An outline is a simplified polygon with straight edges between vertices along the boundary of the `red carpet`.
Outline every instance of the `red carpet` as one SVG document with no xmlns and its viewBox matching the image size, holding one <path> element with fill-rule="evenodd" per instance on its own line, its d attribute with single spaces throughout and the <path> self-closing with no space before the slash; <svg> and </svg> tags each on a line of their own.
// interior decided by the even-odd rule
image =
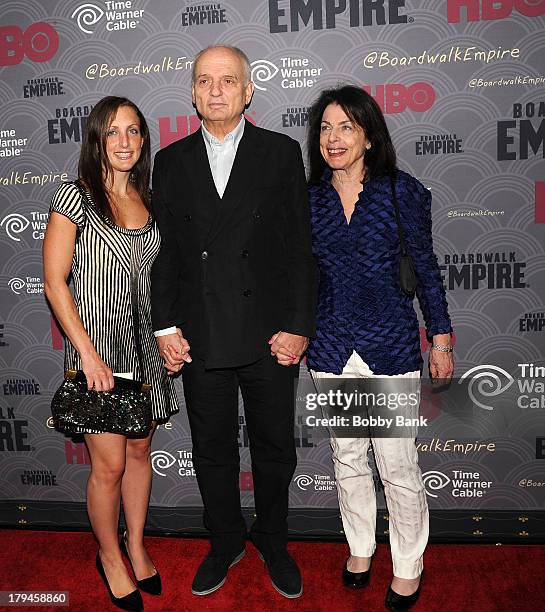
<svg viewBox="0 0 545 612">
<path fill-rule="evenodd" d="M 264 567 L 252 545 L 248 543 L 246 557 L 230 571 L 226 586 L 208 597 L 196 597 L 191 594 L 190 587 L 195 570 L 208 548 L 207 542 L 202 540 L 151 537 L 146 539 L 148 550 L 162 574 L 165 592 L 158 598 L 143 594 L 146 610 L 179 611 L 207 610 L 214 611 L 344 611 L 383 610 L 383 600 L 391 576 L 391 565 L 388 546 L 380 545 L 374 559 L 370 586 L 358 593 L 342 587 L 339 574 L 348 552 L 344 544 L 290 542 L 290 550 L 300 565 L 304 579 L 304 595 L 298 600 L 287 600 L 274 591 Z M 425 558 L 426 573 L 421 598 L 414 611 L 478 611 L 545 610 L 545 546 L 443 545 L 429 545 Z M 96 544 L 91 534 L 1 530 L 0 555 L 0 590 L 66 590 L 70 592 L 70 610 L 86 611 L 114 610 L 94 566 Z M 64 610 L 68 608 L 40 607 L 27 610 Z"/>
</svg>

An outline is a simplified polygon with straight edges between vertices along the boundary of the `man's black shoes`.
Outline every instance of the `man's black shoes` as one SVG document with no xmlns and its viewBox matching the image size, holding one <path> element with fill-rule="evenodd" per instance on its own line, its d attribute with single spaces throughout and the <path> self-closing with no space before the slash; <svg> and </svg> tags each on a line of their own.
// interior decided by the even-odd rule
<svg viewBox="0 0 545 612">
<path fill-rule="evenodd" d="M 235 554 L 221 553 L 211 551 L 205 558 L 198 569 L 192 584 L 192 594 L 202 596 L 210 594 L 222 587 L 225 582 L 229 568 L 239 562 L 245 555 L 244 547 L 240 552 Z"/>
<path fill-rule="evenodd" d="M 301 575 L 297 564 L 285 548 L 259 554 L 266 564 L 273 586 L 280 594 L 287 598 L 293 599 L 301 596 L 303 591 Z M 200 596 L 211 594 L 223 586 L 230 568 L 243 558 L 246 549 L 242 549 L 238 554 L 221 553 L 212 551 L 205 557 L 197 571 L 192 586 L 192 594 Z"/>
<path fill-rule="evenodd" d="M 298 567 L 295 561 L 285 548 L 269 552 L 260 552 L 260 556 L 265 562 L 274 588 L 282 595 L 287 598 L 292 599 L 300 597 L 303 592 L 302 578 Z"/>
</svg>

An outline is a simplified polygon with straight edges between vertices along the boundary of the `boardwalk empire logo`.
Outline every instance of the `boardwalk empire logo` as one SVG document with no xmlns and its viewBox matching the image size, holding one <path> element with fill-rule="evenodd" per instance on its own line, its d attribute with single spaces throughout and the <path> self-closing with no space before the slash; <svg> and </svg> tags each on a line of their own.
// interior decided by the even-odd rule
<svg viewBox="0 0 545 612">
<path fill-rule="evenodd" d="M 517 260 L 516 252 L 475 252 L 477 253 L 444 254 L 444 263 L 440 267 L 442 278 L 446 288 L 450 290 L 460 289 L 471 290 L 482 288 L 494 289 L 511 288 L 525 288 L 524 274 L 526 263 Z"/>
<path fill-rule="evenodd" d="M 302 28 L 310 27 L 314 30 L 335 29 L 338 17 L 348 16 L 349 22 L 349 27 L 361 27 L 381 25 L 406 23 L 413 20 L 402 12 L 405 7 L 405 0 L 304 0 L 269 0 L 269 25 L 271 33 L 280 33 L 298 31 Z"/>
<path fill-rule="evenodd" d="M 182 26 L 207 25 L 221 23 L 227 23 L 226 10 L 220 3 L 209 3 L 196 6 L 187 6 L 181 17 L 181 22 Z"/>
<path fill-rule="evenodd" d="M 48 120 L 48 130 L 49 144 L 60 144 L 68 141 L 77 142 L 81 142 L 88 116 L 92 110 L 92 106 L 82 106 L 62 108 L 55 109 L 55 118 Z"/>
<path fill-rule="evenodd" d="M 50 470 L 24 470 L 20 476 L 21 482 L 23 485 L 44 486 L 49 487 L 58 485 L 56 478 L 56 474 Z"/>
<path fill-rule="evenodd" d="M 282 114 L 282 127 L 288 128 L 291 127 L 305 127 L 308 122 L 308 117 L 309 107 L 288 107 L 285 113 Z"/>
<path fill-rule="evenodd" d="M 506 160 L 528 159 L 530 155 L 545 157 L 545 100 L 536 102 L 518 103 L 513 104 L 512 113 L 513 119 L 498 121 L 497 126 L 497 159 L 501 161 Z"/>
<path fill-rule="evenodd" d="M 462 143 L 462 139 L 458 138 L 456 134 L 424 134 L 420 136 L 420 140 L 415 142 L 415 152 L 416 156 L 450 154 L 455 153 L 463 153 Z"/>
<path fill-rule="evenodd" d="M 14 396 L 41 395 L 40 384 L 33 379 L 8 379 L 2 386 L 3 394 L 7 396 Z"/>
<path fill-rule="evenodd" d="M 525 313 L 523 317 L 519 319 L 519 332 L 545 332 L 545 312 L 541 311 L 539 312 L 529 312 Z"/>
<path fill-rule="evenodd" d="M 0 407 L 0 451 L 30 451 L 31 447 L 27 442 L 28 434 L 27 430 L 28 424 L 27 420 L 17 419 L 13 407 L 4 408 Z"/>
<path fill-rule="evenodd" d="M 43 78 L 38 78 L 28 79 L 26 83 L 23 87 L 23 92 L 24 98 L 48 97 L 52 96 L 65 95 L 64 82 L 59 80 L 58 77 L 45 77 Z"/>
</svg>

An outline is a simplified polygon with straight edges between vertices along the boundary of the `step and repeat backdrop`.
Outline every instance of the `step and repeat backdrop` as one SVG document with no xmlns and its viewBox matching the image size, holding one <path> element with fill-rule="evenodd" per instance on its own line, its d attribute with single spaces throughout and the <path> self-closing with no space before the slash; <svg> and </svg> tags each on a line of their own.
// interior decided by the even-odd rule
<svg viewBox="0 0 545 612">
<path fill-rule="evenodd" d="M 60 524 L 71 508 L 83 504 L 90 461 L 82 440 L 68 438 L 51 428 L 49 403 L 63 376 L 63 339 L 44 298 L 41 252 L 50 198 L 61 181 L 74 179 L 84 126 L 94 104 L 105 95 L 128 96 L 141 108 L 150 126 L 154 152 L 200 127 L 189 97 L 193 57 L 202 48 L 218 42 L 239 46 L 249 55 L 256 92 L 246 117 L 259 126 L 288 134 L 304 146 L 308 107 L 322 89 L 342 83 L 357 84 L 374 96 L 384 112 L 398 152 L 400 167 L 418 177 L 432 191 L 434 239 L 456 335 L 456 374 L 466 385 L 472 418 L 456 418 L 441 410 L 441 402 L 423 402 L 430 427 L 421 430 L 418 446 L 431 511 L 472 516 L 464 531 L 475 537 L 487 535 L 485 516 L 506 511 L 516 518 L 510 534 L 529 541 L 545 534 L 542 512 L 545 508 L 545 163 L 545 0 L 237 0 L 214 2 L 175 0 L 2 0 L 0 12 L 0 503 L 5 512 L 2 522 L 30 523 L 24 512 L 36 506 L 51 509 L 41 523 Z M 183 410 L 155 433 L 153 448 L 154 483 L 151 504 L 156 509 L 191 509 L 201 504 L 193 468 L 189 427 Z M 329 444 L 299 417 L 296 430 L 299 461 L 291 488 L 291 508 L 339 518 Z M 241 409 L 239 442 L 241 449 L 240 489 L 245 507 L 253 506 L 252 478 L 244 416 Z M 319 519 L 296 527 L 295 531 L 322 534 Z M 375 478 L 381 506 L 385 508 L 379 477 Z M 429 350 L 422 331 L 422 350 Z"/>
</svg>

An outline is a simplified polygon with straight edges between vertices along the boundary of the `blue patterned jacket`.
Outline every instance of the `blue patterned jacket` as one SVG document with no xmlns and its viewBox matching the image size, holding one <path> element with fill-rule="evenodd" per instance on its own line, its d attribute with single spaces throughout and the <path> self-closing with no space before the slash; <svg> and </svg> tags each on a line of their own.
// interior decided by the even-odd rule
<svg viewBox="0 0 545 612">
<path fill-rule="evenodd" d="M 318 262 L 320 273 L 316 336 L 311 342 L 307 354 L 309 367 L 314 370 L 340 374 L 354 349 L 376 374 L 393 375 L 422 369 L 418 319 L 411 300 L 399 288 L 400 247 L 389 177 L 374 178 L 364 185 L 350 222 L 346 222 L 340 198 L 331 184 L 331 170 L 327 169 L 320 183 L 309 187 L 314 254 Z M 418 277 L 417 295 L 426 325 L 428 336 L 452 331 L 443 284 L 432 244 L 431 193 L 417 179 L 402 171 L 397 171 L 396 190 L 407 247 L 413 259 Z"/>
</svg>

